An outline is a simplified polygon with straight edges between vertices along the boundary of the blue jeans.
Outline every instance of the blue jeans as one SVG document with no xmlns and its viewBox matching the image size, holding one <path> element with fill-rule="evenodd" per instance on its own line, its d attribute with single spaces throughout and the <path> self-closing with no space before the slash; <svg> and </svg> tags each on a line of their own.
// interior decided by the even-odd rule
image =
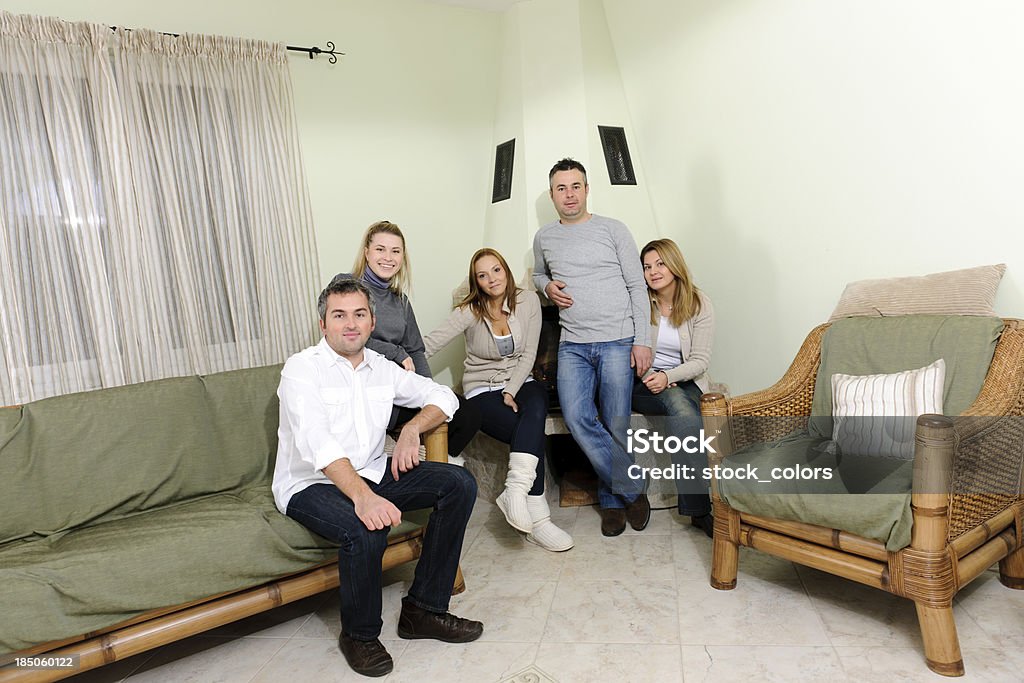
<svg viewBox="0 0 1024 683">
<path fill-rule="evenodd" d="M 477 484 L 471 474 L 463 468 L 445 463 L 423 462 L 396 481 L 392 478 L 390 457 L 386 471 L 379 485 L 364 479 L 375 493 L 392 502 L 402 511 L 433 508 L 426 531 L 422 551 L 407 598 L 416 605 L 432 612 L 446 612 L 457 572 L 465 530 L 476 498 Z M 356 515 L 352 501 L 333 484 L 322 483 L 312 485 L 293 495 L 288 504 L 287 515 L 321 536 L 340 544 L 338 555 L 340 605 L 342 632 L 357 640 L 373 640 L 380 635 L 382 624 L 382 560 L 390 527 L 371 532 Z"/>
<path fill-rule="evenodd" d="M 630 366 L 632 337 L 614 341 L 590 343 L 561 342 L 558 351 L 557 382 L 559 400 L 569 432 L 586 455 L 599 478 L 598 497 L 601 508 L 622 508 L 642 493 L 642 483 L 628 477 L 627 470 L 635 461 L 627 452 L 623 434 L 612 428 L 612 420 L 627 423 L 631 410 L 631 395 L 634 371 Z M 599 414 L 595 398 L 601 404 Z"/>
<path fill-rule="evenodd" d="M 481 430 L 491 437 L 508 444 L 512 452 L 526 453 L 537 457 L 536 475 L 529 495 L 541 495 L 544 491 L 545 465 L 545 424 L 548 407 L 546 388 L 540 381 L 529 381 L 522 385 L 515 398 L 518 408 L 518 413 L 505 404 L 501 391 L 491 391 L 476 395 L 467 402 L 477 408 L 481 416 Z"/>
<path fill-rule="evenodd" d="M 691 380 L 668 387 L 659 394 L 653 394 L 638 378 L 633 385 L 632 404 L 634 410 L 645 415 L 666 416 L 673 419 L 669 420 L 670 431 L 680 437 L 698 434 L 702 424 L 700 409 L 701 389 Z M 698 516 L 711 513 L 711 499 L 706 492 L 684 491 L 680 487 L 678 501 L 678 510 L 681 515 Z M 694 455 L 684 462 L 684 457 L 674 458 L 680 464 L 686 464 L 697 467 L 698 472 L 708 465 L 706 456 L 697 456 L 697 461 L 693 461 Z"/>
</svg>

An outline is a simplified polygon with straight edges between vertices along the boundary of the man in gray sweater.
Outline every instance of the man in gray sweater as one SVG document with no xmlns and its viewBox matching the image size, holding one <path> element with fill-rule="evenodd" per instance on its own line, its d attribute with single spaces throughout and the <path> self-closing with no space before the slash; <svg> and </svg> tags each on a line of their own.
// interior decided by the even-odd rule
<svg viewBox="0 0 1024 683">
<path fill-rule="evenodd" d="M 614 536 L 623 532 L 627 520 L 636 531 L 646 527 L 651 512 L 641 482 L 630 479 L 626 473 L 634 458 L 624 448 L 624 429 L 612 429 L 612 425 L 623 426 L 630 415 L 633 373 L 641 377 L 651 365 L 649 318 L 650 304 L 636 245 L 627 227 L 619 221 L 587 212 L 588 183 L 583 165 L 569 157 L 556 163 L 549 173 L 550 196 L 560 219 L 539 229 L 534 241 L 534 283 L 559 309 L 562 332 L 558 354 L 557 386 L 563 415 L 570 433 L 588 457 L 599 478 L 599 499 L 603 535 Z M 600 416 L 595 398 L 600 397 Z"/>
</svg>

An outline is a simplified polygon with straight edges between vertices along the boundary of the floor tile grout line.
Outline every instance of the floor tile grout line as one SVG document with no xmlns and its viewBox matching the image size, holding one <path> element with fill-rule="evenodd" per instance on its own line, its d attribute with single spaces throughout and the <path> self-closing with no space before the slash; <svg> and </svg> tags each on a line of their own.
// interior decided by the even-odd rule
<svg viewBox="0 0 1024 683">
<path fill-rule="evenodd" d="M 260 674 L 280 653 L 290 641 L 290 639 L 284 639 L 284 641 L 274 652 L 257 670 L 252 677 L 249 678 L 247 683 L 253 683 Z"/>
<path fill-rule="evenodd" d="M 545 612 L 544 622 L 540 631 L 540 638 L 535 651 L 532 665 L 537 666 L 537 661 L 540 651 L 540 645 L 545 642 L 544 635 L 546 632 L 551 616 L 552 609 L 561 581 L 561 574 L 565 566 L 565 561 L 559 569 L 559 577 L 554 583 L 554 589 L 551 594 L 551 597 Z M 571 549 L 565 552 L 573 552 Z"/>
<path fill-rule="evenodd" d="M 139 672 L 142 667 L 152 659 L 160 648 L 158 647 L 146 651 L 146 655 L 125 677 L 120 679 L 121 683 L 125 682 L 132 676 Z"/>
<path fill-rule="evenodd" d="M 847 670 L 846 664 L 844 662 L 842 657 L 841 657 L 835 644 L 833 642 L 830 646 L 835 656 L 837 662 L 841 671 L 848 677 L 851 675 L 851 672 Z M 829 638 L 831 643 L 831 636 L 830 638 Z"/>
<path fill-rule="evenodd" d="M 681 568 L 676 556 L 677 543 L 673 540 L 671 543 L 671 555 L 673 563 L 673 573 L 677 582 L 681 580 L 696 580 L 691 578 L 680 578 Z M 702 568 L 704 568 L 703 580 L 710 582 L 710 574 L 711 570 L 710 563 Z M 689 529 L 684 528 L 683 533 L 688 533 Z M 708 543 L 712 543 L 712 539 L 707 539 Z M 708 563 L 712 560 L 709 554 Z M 699 532 L 703 537 L 703 532 Z M 673 539 L 677 537 L 673 534 Z M 694 549 L 698 552 L 700 550 Z"/>
<path fill-rule="evenodd" d="M 835 650 L 836 644 L 834 640 L 824 616 L 818 606 L 818 602 L 812 594 L 807 582 L 800 570 L 802 566 L 791 562 L 800 584 L 808 600 L 812 607 L 824 634 L 828 640 L 831 647 Z M 814 569 L 807 566 L 807 569 Z M 838 657 L 838 650 L 835 655 Z"/>
</svg>

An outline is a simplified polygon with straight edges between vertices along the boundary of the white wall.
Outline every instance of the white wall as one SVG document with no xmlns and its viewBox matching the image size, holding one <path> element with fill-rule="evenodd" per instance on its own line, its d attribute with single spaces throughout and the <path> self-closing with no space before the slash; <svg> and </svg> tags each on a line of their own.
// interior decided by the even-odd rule
<svg viewBox="0 0 1024 683">
<path fill-rule="evenodd" d="M 1010 0 L 919 0 L 850 2 L 846 0 L 603 0 L 661 234 L 678 240 L 696 277 L 716 303 L 717 333 L 711 373 L 736 393 L 766 387 L 781 376 L 809 329 L 827 318 L 848 280 L 919 274 L 997 262 L 1009 264 L 995 308 L 1001 315 L 1024 316 L 1024 81 L 1017 72 L 1024 61 L 1024 4 Z"/>
<path fill-rule="evenodd" d="M 589 203 L 591 211 L 621 220 L 629 227 L 639 248 L 658 236 L 644 159 L 638 146 L 635 128 L 630 112 L 604 9 L 600 0 L 580 0 L 580 32 L 582 39 L 587 122 L 586 132 L 589 152 L 588 178 L 591 188 Z M 612 185 L 603 153 L 598 126 L 620 127 L 624 130 L 637 185 Z"/>
<path fill-rule="evenodd" d="M 652 210 L 640 160 L 634 153 L 633 160 L 639 186 L 611 186 L 602 153 L 597 125 L 623 126 L 629 142 L 633 142 L 633 130 L 601 0 L 534 0 L 513 5 L 503 16 L 499 74 L 499 91 L 494 144 L 516 137 L 516 154 L 512 199 L 493 205 L 488 211 L 483 241 L 504 253 L 518 277 L 532 264 L 532 241 L 537 228 L 557 218 L 549 197 L 548 172 L 555 161 L 570 155 L 585 164 L 591 186 L 590 209 L 625 221 L 639 243 L 655 234 Z"/>
<path fill-rule="evenodd" d="M 413 263 L 414 287 L 412 298 L 423 332 L 427 332 L 449 312 L 454 269 L 459 270 L 482 240 L 484 215 L 490 198 L 492 133 L 494 124 L 500 15 L 408 0 L 253 0 L 142 2 L 134 0 L 0 0 L 2 10 L 173 32 L 194 32 L 267 39 L 295 45 L 325 45 L 331 39 L 345 55 L 332 67 L 323 56 L 313 61 L 298 52 L 290 56 L 296 110 L 313 210 L 322 280 L 351 267 L 360 234 L 371 222 L 385 217 L 404 227 Z M 434 368 L 462 367 L 458 348 L 437 357 Z M 452 377 L 442 371 L 438 378 L 448 382 Z"/>
<path fill-rule="evenodd" d="M 514 275 L 521 283 L 525 273 L 532 263 L 529 249 L 536 219 L 527 197 L 527 182 L 530 178 L 525 163 L 528 140 L 524 136 L 524 66 L 521 58 L 522 30 L 518 12 L 514 10 L 503 14 L 501 22 L 501 34 L 498 46 L 497 96 L 491 155 L 491 169 L 494 163 L 495 148 L 511 139 L 515 139 L 511 197 L 488 205 L 484 219 L 483 240 L 481 246 L 486 245 L 496 249 L 505 256 Z M 468 273 L 468 264 L 462 270 Z"/>
</svg>

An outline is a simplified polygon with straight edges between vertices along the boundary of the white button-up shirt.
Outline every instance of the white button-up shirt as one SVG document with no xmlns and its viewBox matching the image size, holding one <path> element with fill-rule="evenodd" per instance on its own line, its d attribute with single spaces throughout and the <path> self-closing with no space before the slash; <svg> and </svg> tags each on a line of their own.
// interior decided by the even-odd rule
<svg viewBox="0 0 1024 683">
<path fill-rule="evenodd" d="M 278 392 L 280 402 L 279 441 L 272 488 L 277 508 L 284 513 L 292 495 L 315 483 L 332 483 L 322 470 L 337 459 L 346 458 L 360 476 L 377 483 L 381 481 L 387 464 L 384 449 L 385 431 L 394 405 L 419 408 L 431 403 L 441 409 L 450 421 L 459 404 L 451 389 L 403 368 L 368 348 L 364 349 L 364 361 L 354 368 L 349 361 L 338 354 L 322 339 L 319 343 L 290 357 L 284 366 Z"/>
</svg>

